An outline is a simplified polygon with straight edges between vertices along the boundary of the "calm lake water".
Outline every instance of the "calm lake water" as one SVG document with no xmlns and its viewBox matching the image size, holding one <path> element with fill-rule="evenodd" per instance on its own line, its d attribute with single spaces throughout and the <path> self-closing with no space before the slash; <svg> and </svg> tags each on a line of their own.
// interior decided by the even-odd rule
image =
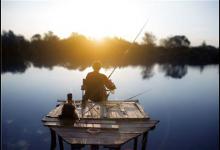
<svg viewBox="0 0 220 150">
<path fill-rule="evenodd" d="M 112 78 L 117 87 L 115 94 L 111 95 L 109 99 L 125 99 L 149 89 L 152 89 L 145 94 L 137 97 L 144 109 L 149 114 L 152 119 L 160 120 L 160 122 L 154 130 L 150 131 L 147 148 L 150 150 L 217 150 L 219 145 L 219 65 L 207 66 L 205 68 L 189 67 L 184 67 L 179 70 L 177 68 L 169 69 L 155 64 L 150 73 L 146 68 L 140 67 L 128 67 L 117 69 Z M 61 67 L 55 67 L 51 70 L 44 68 L 36 68 L 32 66 L 23 73 L 7 73 L 1 74 L 2 88 L 2 128 L 3 150 L 10 150 L 16 149 L 27 150 L 40 150 L 38 149 L 46 150 L 50 148 L 50 136 L 48 128 L 44 127 L 41 122 L 42 117 L 48 113 L 57 103 L 57 99 L 65 99 L 67 93 L 72 92 L 74 99 L 81 99 L 81 93 L 80 88 L 82 80 L 92 68 L 88 68 L 83 71 L 75 70 L 71 70 Z M 132 150 L 132 141 L 122 147 L 123 149 Z M 104 69 L 100 71 L 108 75 L 113 69 Z M 65 145 L 65 148 L 70 149 L 69 145 Z"/>
</svg>

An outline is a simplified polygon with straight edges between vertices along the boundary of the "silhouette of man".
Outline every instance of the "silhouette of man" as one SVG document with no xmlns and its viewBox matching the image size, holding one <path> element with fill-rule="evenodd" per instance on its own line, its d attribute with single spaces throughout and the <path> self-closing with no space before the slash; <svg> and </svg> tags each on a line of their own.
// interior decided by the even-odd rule
<svg viewBox="0 0 220 150">
<path fill-rule="evenodd" d="M 83 84 L 82 89 L 85 90 L 85 94 L 83 97 L 83 101 L 82 105 L 84 109 L 86 104 L 86 103 L 88 99 L 89 99 L 95 102 L 105 103 L 107 100 L 108 95 L 106 90 L 108 89 L 108 90 L 112 91 L 116 89 L 115 85 L 114 84 L 111 80 L 109 80 L 107 76 L 101 73 L 99 73 L 99 69 L 100 70 L 102 65 L 101 64 L 99 61 L 97 61 L 92 64 L 93 71 L 87 74 L 86 79 L 83 80 Z"/>
</svg>

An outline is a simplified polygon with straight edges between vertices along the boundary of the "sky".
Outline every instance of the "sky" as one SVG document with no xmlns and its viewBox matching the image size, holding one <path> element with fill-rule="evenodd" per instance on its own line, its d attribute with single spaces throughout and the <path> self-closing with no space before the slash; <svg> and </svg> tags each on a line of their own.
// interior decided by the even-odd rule
<svg viewBox="0 0 220 150">
<path fill-rule="evenodd" d="M 1 31 L 6 30 L 11 30 L 18 34 L 24 35 L 28 40 L 33 35 L 37 33 L 43 34 L 49 31 L 53 31 L 57 35 L 62 38 L 68 37 L 73 31 L 84 35 L 90 38 L 99 40 L 105 37 L 112 37 L 117 36 L 133 42 L 133 40 L 145 22 L 148 20 L 148 22 L 142 33 L 136 41 L 141 42 L 145 31 L 155 35 L 158 40 L 175 35 L 186 35 L 191 42 L 192 46 L 200 45 L 204 40 L 208 44 L 219 47 L 219 0 L 192 0 L 174 0 L 170 1 L 164 0 L 61 0 L 25 0 L 27 1 L 18 0 L 14 1 L 10 0 L 1 0 Z"/>
</svg>

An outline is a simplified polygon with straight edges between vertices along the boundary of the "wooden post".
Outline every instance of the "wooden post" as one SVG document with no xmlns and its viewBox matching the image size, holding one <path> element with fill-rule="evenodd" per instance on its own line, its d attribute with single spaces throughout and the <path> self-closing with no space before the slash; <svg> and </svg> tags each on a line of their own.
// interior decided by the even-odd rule
<svg viewBox="0 0 220 150">
<path fill-rule="evenodd" d="M 104 148 L 109 148 L 109 150 L 120 150 L 121 148 L 121 146 L 119 145 L 117 146 L 104 146 Z"/>
<path fill-rule="evenodd" d="M 142 150 L 146 150 L 147 145 L 148 133 L 149 132 L 145 132 L 143 135 L 142 144 Z"/>
<path fill-rule="evenodd" d="M 113 149 L 115 150 L 120 150 L 121 149 L 120 146 L 115 148 Z"/>
<path fill-rule="evenodd" d="M 99 146 L 97 145 L 91 145 L 90 149 L 93 150 L 99 150 Z"/>
<path fill-rule="evenodd" d="M 62 137 L 58 135 L 59 144 L 60 148 L 60 150 L 64 150 L 63 141 Z"/>
<path fill-rule="evenodd" d="M 51 143 L 50 150 L 55 150 L 56 148 L 56 135 L 55 131 L 53 131 L 50 127 L 51 139 Z"/>
<path fill-rule="evenodd" d="M 78 145 L 72 145 L 71 143 L 71 150 L 81 150 L 82 147 L 84 147 L 84 145 L 80 145 L 76 144 Z"/>
<path fill-rule="evenodd" d="M 134 150 L 137 150 L 138 138 L 137 136 L 135 139 L 134 137 L 134 148 L 133 146 Z"/>
</svg>

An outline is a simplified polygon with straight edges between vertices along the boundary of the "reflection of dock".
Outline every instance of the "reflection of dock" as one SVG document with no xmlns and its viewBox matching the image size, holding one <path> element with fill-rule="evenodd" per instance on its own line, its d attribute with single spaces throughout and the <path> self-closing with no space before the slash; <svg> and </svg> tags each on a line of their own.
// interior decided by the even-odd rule
<svg viewBox="0 0 220 150">
<path fill-rule="evenodd" d="M 103 145 L 105 147 L 115 149 L 119 149 L 124 144 L 133 139 L 134 141 L 134 145 L 133 149 L 136 150 L 139 136 L 143 137 L 142 140 L 142 150 L 146 149 L 147 137 L 149 131 L 154 128 L 159 121 L 155 120 L 151 120 L 139 104 L 138 100 L 130 101 L 108 101 L 106 105 L 107 109 L 106 114 L 107 118 L 100 118 L 100 106 L 98 105 L 95 106 L 83 116 L 85 117 L 80 119 L 80 121 L 74 122 L 70 120 L 61 120 L 57 117 L 60 115 L 63 105 L 61 104 L 54 109 L 45 116 L 42 120 L 44 125 L 50 128 L 51 134 L 51 149 L 55 149 L 56 145 L 56 134 L 59 140 L 60 149 L 63 149 L 63 141 L 70 144 L 72 149 L 79 149 L 87 145 L 91 145 L 92 150 L 98 149 L 99 145 Z M 80 108 L 81 101 L 76 101 L 76 107 Z M 93 106 L 91 102 L 89 109 Z M 77 113 L 81 114 L 80 109 Z"/>
</svg>

